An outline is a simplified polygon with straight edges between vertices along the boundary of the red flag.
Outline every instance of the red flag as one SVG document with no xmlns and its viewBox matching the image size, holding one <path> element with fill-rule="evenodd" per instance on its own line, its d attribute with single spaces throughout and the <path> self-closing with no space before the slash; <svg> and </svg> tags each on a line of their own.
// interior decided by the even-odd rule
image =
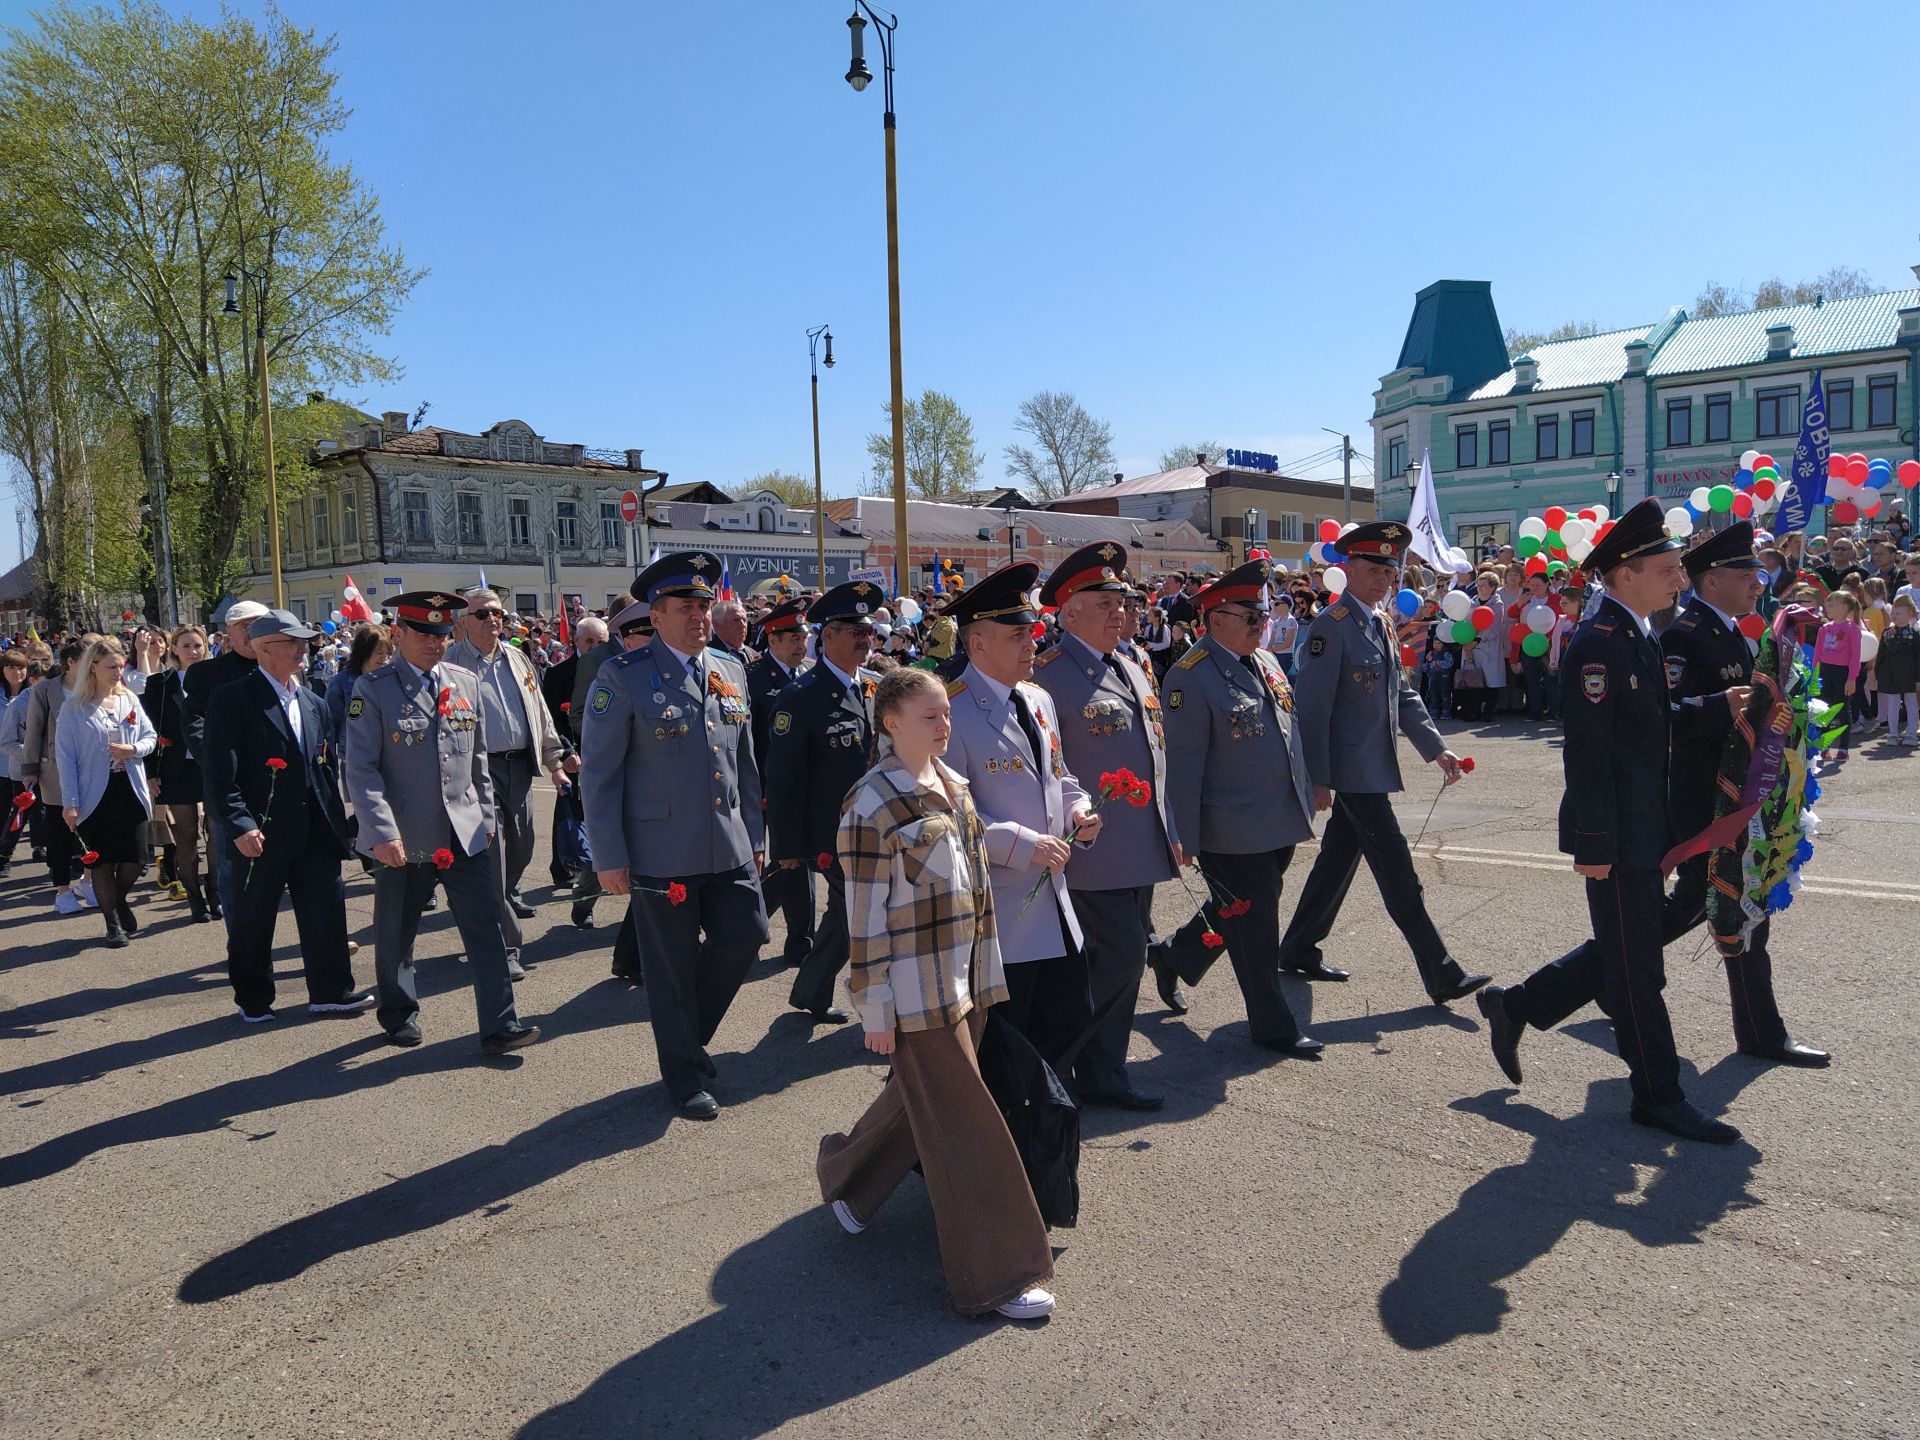
<svg viewBox="0 0 1920 1440">
<path fill-rule="evenodd" d="M 369 622 L 375 619 L 373 612 L 354 583 L 351 574 L 346 574 L 341 611 L 343 618 L 348 621 L 359 622 Z"/>
<path fill-rule="evenodd" d="M 563 599 L 558 618 L 556 629 L 556 635 L 560 645 L 570 647 L 572 643 L 571 629 L 569 619 L 569 604 Z"/>
</svg>

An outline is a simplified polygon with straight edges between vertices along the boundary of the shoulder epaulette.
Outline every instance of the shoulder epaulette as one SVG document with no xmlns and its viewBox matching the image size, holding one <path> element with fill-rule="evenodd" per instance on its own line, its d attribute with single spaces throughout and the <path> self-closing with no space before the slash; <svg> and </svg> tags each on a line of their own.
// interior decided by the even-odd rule
<svg viewBox="0 0 1920 1440">
<path fill-rule="evenodd" d="M 1193 646 L 1174 665 L 1175 669 L 1183 670 L 1192 668 L 1200 664 L 1205 657 L 1206 652 L 1198 646 Z"/>
<path fill-rule="evenodd" d="M 946 682 L 946 694 L 950 699 L 966 691 L 968 685 L 962 680 L 957 678 Z"/>
<path fill-rule="evenodd" d="M 1025 686 L 1030 689 L 1039 691 L 1043 688 L 1036 685 L 1030 680 L 1022 680 L 1016 682 L 1016 686 Z"/>
<path fill-rule="evenodd" d="M 1041 654 L 1034 662 L 1034 670 L 1039 670 L 1053 663 L 1058 659 L 1062 652 L 1061 648 L 1057 646 Z"/>
<path fill-rule="evenodd" d="M 1690 631 L 1698 625 L 1699 619 L 1698 614 L 1690 610 L 1682 615 L 1670 628 L 1677 631 Z"/>
<path fill-rule="evenodd" d="M 1348 612 L 1347 608 L 1343 603 L 1332 606 L 1324 613 L 1329 617 L 1336 620 L 1345 618 Z"/>
<path fill-rule="evenodd" d="M 1609 635 L 1615 633 L 1618 623 L 1610 620 L 1604 621 L 1597 619 L 1591 625 L 1592 630 L 1597 633 Z"/>
</svg>

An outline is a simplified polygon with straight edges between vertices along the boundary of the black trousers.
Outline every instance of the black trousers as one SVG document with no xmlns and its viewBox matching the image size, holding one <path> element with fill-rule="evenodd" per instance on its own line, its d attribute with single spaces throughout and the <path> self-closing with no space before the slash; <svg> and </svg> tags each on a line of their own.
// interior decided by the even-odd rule
<svg viewBox="0 0 1920 1440">
<path fill-rule="evenodd" d="M 1337 793 L 1317 857 L 1300 894 L 1295 913 L 1280 944 L 1281 965 L 1308 969 L 1322 961 L 1321 947 L 1336 922 L 1361 858 L 1366 859 L 1389 915 L 1410 946 L 1422 983 L 1431 998 L 1462 980 L 1465 970 L 1452 958 L 1424 906 L 1423 889 L 1413 865 L 1411 852 L 1386 793 Z"/>
<path fill-rule="evenodd" d="M 1131 1088 L 1124 1070 L 1152 926 L 1151 910 L 1154 886 L 1105 890 L 1069 890 L 1069 894 L 1086 943 L 1091 1008 L 1095 1012 L 1116 992 L 1121 996 L 1088 1041 L 1076 1062 L 1072 1079 L 1079 1090 L 1109 1094 Z"/>
<path fill-rule="evenodd" d="M 1555 1027 L 1585 1005 L 1596 1001 L 1613 1025 L 1619 1052 L 1629 1068 L 1634 1096 L 1641 1101 L 1664 1104 L 1682 1099 L 1671 1021 L 1662 994 L 1665 982 L 1662 940 L 1664 899 L 1660 871 L 1614 868 L 1606 879 L 1585 881 L 1593 940 L 1535 971 L 1528 979 L 1504 992 L 1511 1018 L 1543 1030 Z"/>
<path fill-rule="evenodd" d="M 768 934 L 758 883 L 751 863 L 715 874 L 669 877 L 633 875 L 634 900 L 631 909 L 662 1079 L 676 1105 L 704 1089 L 717 1072 L 706 1050 Z M 666 891 L 675 883 L 686 886 L 686 899 L 679 905 L 672 904 Z"/>
<path fill-rule="evenodd" d="M 495 801 L 496 833 L 490 849 L 497 852 L 494 862 L 507 894 L 517 894 L 523 877 L 533 855 L 535 840 L 530 798 L 533 758 L 530 748 L 516 751 L 491 752 L 486 757 Z"/>
<path fill-rule="evenodd" d="M 778 910 L 785 922 L 786 935 L 783 947 L 784 960 L 789 965 L 801 965 L 812 948 L 815 929 L 811 872 L 804 864 L 791 870 L 770 864 L 760 881 L 767 913 Z"/>
<path fill-rule="evenodd" d="M 45 827 L 45 848 L 50 882 L 57 887 L 66 886 L 83 877 L 78 860 L 82 852 L 77 836 L 67 824 L 59 809 L 42 802 L 41 809 L 50 817 Z"/>
<path fill-rule="evenodd" d="M 1046 1060 L 1057 1069 L 1059 1060 L 1083 1033 L 1093 1015 L 1086 953 L 1070 948 L 1067 954 L 1037 961 L 1006 963 L 1004 967 L 1010 998 L 994 1011 L 1010 1021 Z"/>
<path fill-rule="evenodd" d="M 490 846 L 471 857 L 454 848 L 452 866 L 441 872 L 428 862 L 400 867 L 377 866 L 374 872 L 378 1020 L 388 1032 L 418 1019 L 419 1006 L 413 951 L 421 915 L 436 883 L 444 887 L 467 957 L 475 995 L 478 1029 L 482 1037 L 499 1032 L 517 1017 L 501 931 L 498 881 Z"/>
<path fill-rule="evenodd" d="M 1282 992 L 1279 969 L 1280 949 L 1278 911 L 1284 876 L 1295 850 L 1290 846 L 1275 850 L 1238 854 L 1202 850 L 1198 857 L 1199 869 L 1213 891 L 1200 908 L 1165 944 L 1172 969 L 1183 983 L 1196 987 L 1218 957 L 1220 947 L 1207 949 L 1203 938 L 1210 930 L 1222 936 L 1246 1005 L 1251 1038 L 1257 1041 L 1289 1041 L 1299 1038 L 1301 1030 Z M 1220 913 L 1227 897 L 1248 902 L 1245 912 L 1229 918 Z"/>
<path fill-rule="evenodd" d="M 31 830 L 28 812 L 15 810 L 13 801 L 26 788 L 18 781 L 0 778 L 0 863 L 7 863 L 11 858 L 21 837 Z"/>
<path fill-rule="evenodd" d="M 291 898 L 310 1003 L 338 1002 L 353 991 L 343 884 L 340 859 L 312 853 L 305 833 L 277 824 L 258 858 L 239 857 L 234 906 L 227 916 L 227 965 L 236 1000 L 241 1009 L 255 1015 L 273 1004 L 272 951 L 278 911 L 283 894 Z"/>
<path fill-rule="evenodd" d="M 814 932 L 812 943 L 801 964 L 790 991 L 790 1003 L 797 1008 L 810 1011 L 824 1010 L 833 1004 L 836 978 L 849 961 L 850 939 L 843 874 L 837 860 L 823 875 L 826 891 L 825 909 Z M 784 873 L 797 873 L 804 879 L 808 873 L 803 869 Z"/>
</svg>

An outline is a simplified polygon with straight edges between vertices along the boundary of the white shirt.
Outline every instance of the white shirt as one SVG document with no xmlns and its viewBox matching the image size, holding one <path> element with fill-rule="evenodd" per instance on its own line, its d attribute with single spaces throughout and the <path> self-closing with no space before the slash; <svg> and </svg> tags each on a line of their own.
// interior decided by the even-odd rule
<svg viewBox="0 0 1920 1440">
<path fill-rule="evenodd" d="M 1706 608 L 1713 612 L 1730 631 L 1737 631 L 1737 624 L 1733 617 L 1717 607 L 1706 601 L 1696 593 L 1695 597 Z"/>
<path fill-rule="evenodd" d="M 859 685 L 855 677 L 848 674 L 823 656 L 819 663 L 829 670 L 842 684 L 846 689 L 855 693 L 860 693 Z"/>
<path fill-rule="evenodd" d="M 988 691 L 992 694 L 1003 704 L 1011 704 L 1012 688 L 1002 684 L 975 667 L 972 672 L 983 684 Z"/>
<path fill-rule="evenodd" d="M 284 713 L 291 733 L 297 743 L 304 744 L 304 740 L 298 698 L 300 684 L 297 675 L 289 685 L 283 685 L 263 669 L 259 671 L 272 687 Z"/>
<path fill-rule="evenodd" d="M 662 639 L 661 643 L 676 657 L 688 672 L 698 678 L 703 677 L 705 672 L 703 664 L 696 656 L 681 651 Z"/>
</svg>

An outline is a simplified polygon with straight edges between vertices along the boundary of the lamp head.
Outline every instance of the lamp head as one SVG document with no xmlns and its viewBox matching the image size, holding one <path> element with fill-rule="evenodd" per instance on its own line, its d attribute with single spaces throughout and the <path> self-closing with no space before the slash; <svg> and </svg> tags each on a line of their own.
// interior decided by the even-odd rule
<svg viewBox="0 0 1920 1440">
<path fill-rule="evenodd" d="M 237 301 L 237 276 L 230 270 L 224 277 L 224 303 L 222 313 L 236 316 L 239 312 Z"/>
<path fill-rule="evenodd" d="M 835 363 L 833 351 L 833 338 L 829 330 L 824 333 L 825 350 L 824 365 L 829 369 L 833 367 Z"/>
<path fill-rule="evenodd" d="M 864 91 L 873 78 L 864 59 L 863 49 L 866 21 L 857 8 L 847 21 L 851 38 L 851 63 L 845 79 L 856 92 Z"/>
</svg>

